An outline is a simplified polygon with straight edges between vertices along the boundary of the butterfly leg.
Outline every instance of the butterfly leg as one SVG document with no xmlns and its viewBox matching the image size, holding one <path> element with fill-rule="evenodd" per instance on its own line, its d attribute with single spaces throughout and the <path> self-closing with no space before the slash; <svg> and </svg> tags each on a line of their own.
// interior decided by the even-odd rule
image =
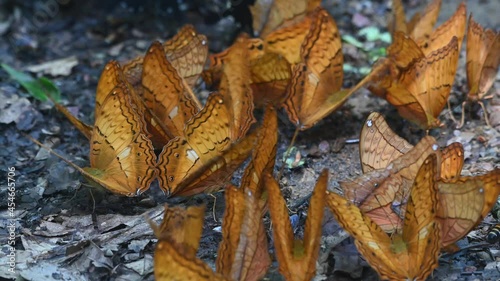
<svg viewBox="0 0 500 281">
<path fill-rule="evenodd" d="M 465 108 L 466 102 L 465 100 L 462 104 L 462 108 L 461 119 L 460 124 L 456 126 L 456 129 L 459 129 L 463 127 L 465 120 L 464 122 L 465 116 Z"/>
<path fill-rule="evenodd" d="M 456 125 L 457 123 L 458 125 L 458 122 L 453 115 L 453 112 L 451 108 L 451 103 L 450 105 L 449 99 L 447 102 L 448 110 L 450 117 Z"/>
<path fill-rule="evenodd" d="M 486 124 L 488 127 L 492 127 L 491 126 L 489 122 L 488 114 L 484 104 L 482 101 L 478 101 L 479 104 L 483 110 L 483 114 L 485 119 Z"/>
</svg>

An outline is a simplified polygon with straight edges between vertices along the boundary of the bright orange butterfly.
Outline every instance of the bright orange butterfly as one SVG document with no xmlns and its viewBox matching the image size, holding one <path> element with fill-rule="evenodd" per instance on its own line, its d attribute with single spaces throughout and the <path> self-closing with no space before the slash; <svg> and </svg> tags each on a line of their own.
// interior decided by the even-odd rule
<svg viewBox="0 0 500 281">
<path fill-rule="evenodd" d="M 131 94 L 127 91 L 132 90 L 123 83 L 113 89 L 99 106 L 95 116 L 95 120 L 90 140 L 90 168 L 81 168 L 49 149 L 53 153 L 75 168 L 94 184 L 105 188 L 114 193 L 129 196 L 135 196 L 147 190 L 152 182 L 156 177 L 156 156 L 151 142 L 144 133 L 145 123 L 141 115 L 137 112 L 131 101 Z M 38 144 L 46 148 L 37 141 L 32 139 Z"/>
<path fill-rule="evenodd" d="M 250 77 L 249 53 L 245 41 L 237 41 L 228 51 L 225 62 L 222 66 L 222 75 L 219 87 L 219 91 L 223 96 L 225 103 L 230 115 L 230 119 L 226 121 L 230 123 L 230 138 L 233 142 L 245 136 L 250 127 L 255 121 L 253 114 L 254 105 L 252 91 L 250 87 L 251 78 Z"/>
<path fill-rule="evenodd" d="M 372 112 L 368 117 L 363 126 L 360 135 L 360 143 L 359 147 L 361 164 L 363 173 L 367 173 L 373 170 L 382 169 L 386 168 L 391 162 L 412 150 L 414 147 L 405 140 L 393 132 L 388 125 L 382 115 L 376 112 Z M 461 143 L 453 143 L 439 151 L 435 150 L 436 144 L 436 140 L 431 139 L 432 147 L 438 154 L 438 164 L 441 166 L 439 171 L 441 179 L 455 179 L 460 175 L 464 162 L 464 152 Z M 416 158 L 410 157 L 409 160 L 410 161 Z"/>
<path fill-rule="evenodd" d="M 231 175 L 234 170 L 242 164 L 249 156 L 258 136 L 266 125 L 248 134 L 244 137 L 234 142 L 231 138 L 231 116 L 225 100 L 221 94 L 214 93 L 209 96 L 206 106 L 190 120 L 186 124 L 182 135 L 173 139 L 165 146 L 160 154 L 158 163 L 160 187 L 171 195 L 187 196 L 203 192 L 213 192 L 221 188 Z M 265 124 L 269 122 L 267 117 L 263 122 Z"/>
<path fill-rule="evenodd" d="M 162 45 L 167 59 L 173 66 L 177 70 L 179 74 L 186 82 L 185 88 L 189 89 L 194 87 L 202 71 L 206 61 L 208 53 L 208 45 L 206 36 L 197 33 L 192 25 L 184 25 L 175 36 L 168 40 Z M 128 81 L 136 90 L 140 95 L 142 90 L 140 86 L 142 77 L 144 56 L 140 56 L 132 60 L 123 64 L 123 70 Z M 193 99 L 197 107 L 201 109 L 201 104 L 197 99 Z"/>
<path fill-rule="evenodd" d="M 321 232 L 325 203 L 325 194 L 328 183 L 328 171 L 324 170 L 321 174 L 315 187 L 310 201 L 308 214 L 305 228 L 303 240 L 295 240 L 286 205 L 279 188 L 279 183 L 269 174 L 265 174 L 264 181 L 268 195 L 270 214 L 273 225 L 273 233 L 277 259 L 279 263 L 279 270 L 286 280 L 310 280 L 314 277 L 316 270 L 316 263 L 319 253 L 319 249 L 321 237 Z"/>
<path fill-rule="evenodd" d="M 392 8 L 393 14 L 388 25 L 390 31 L 393 35 L 396 31 L 400 31 L 411 36 L 415 40 L 422 38 L 428 38 L 431 34 L 435 24 L 438 18 L 441 6 L 441 0 L 435 0 L 429 3 L 423 12 L 423 13 L 416 12 L 408 23 L 407 23 L 403 5 L 401 0 L 392 0 Z"/>
<path fill-rule="evenodd" d="M 319 6 L 321 1 L 317 0 L 297 1 L 293 1 L 293 2 L 281 0 L 271 1 L 257 0 L 250 8 L 252 15 L 254 32 L 261 37 L 265 37 L 273 31 L 291 24 L 303 18 L 308 12 L 312 12 L 315 8 Z"/>
<path fill-rule="evenodd" d="M 426 56 L 414 40 L 400 32 L 396 32 L 393 37 L 394 42 L 387 48 L 388 58 L 379 60 L 373 68 L 372 72 L 353 88 L 353 92 L 362 86 L 367 86 L 370 91 L 376 95 L 385 99 L 391 104 L 396 107 L 400 115 L 408 120 L 413 122 L 423 129 L 429 129 L 441 126 L 438 118 L 448 99 L 454 79 L 458 63 L 459 49 L 458 41 L 456 37 L 450 40 L 446 46 L 431 52 Z"/>
<path fill-rule="evenodd" d="M 148 124 L 148 130 L 151 134 L 153 143 L 157 148 L 162 147 L 171 139 L 181 134 L 186 122 L 194 116 L 200 109 L 197 105 L 198 101 L 185 81 L 179 74 L 175 67 L 168 61 L 163 50 L 163 46 L 158 42 L 153 42 L 143 60 L 143 65 L 142 78 L 140 82 L 143 103 L 146 108 L 144 112 L 145 118 Z"/>
<path fill-rule="evenodd" d="M 186 209 L 179 207 L 171 207 L 165 206 L 165 212 L 164 219 L 159 227 L 152 224 L 151 225 L 158 239 L 158 243 L 155 250 L 154 259 L 154 270 L 155 280 L 161 281 L 182 280 L 193 280 L 218 281 L 229 280 L 218 274 L 213 272 L 211 268 L 196 256 L 203 227 L 204 211 L 204 207 L 191 206 Z"/>
<path fill-rule="evenodd" d="M 303 42 L 300 51 L 302 62 L 297 64 L 292 67 L 292 74 L 291 81 L 288 88 L 288 93 L 284 106 L 288 114 L 289 118 L 296 126 L 300 130 L 305 130 L 313 126 L 320 120 L 335 110 L 343 104 L 352 92 L 347 90 L 340 91 L 343 79 L 343 58 L 340 37 L 337 27 L 333 19 L 325 10 L 318 7 L 311 16 L 313 20 L 310 29 Z"/>
<path fill-rule="evenodd" d="M 265 213 L 267 201 L 263 195 L 262 178 L 264 173 L 272 173 L 276 154 L 276 148 L 278 136 L 276 110 L 268 108 L 267 114 L 272 114 L 268 117 L 263 118 L 268 121 L 254 148 L 252 158 L 243 175 L 240 189 L 230 184 L 225 190 L 226 206 L 222 227 L 223 240 L 219 246 L 216 271 L 233 280 L 260 280 L 265 274 L 271 262 L 269 255 L 267 237 L 262 218 Z"/>
<path fill-rule="evenodd" d="M 437 172 L 436 156 L 432 154 L 424 162 L 418 172 L 407 205 L 402 232 L 392 234 L 390 238 L 383 230 L 357 207 L 345 198 L 335 193 L 327 193 L 327 202 L 335 217 L 342 227 L 354 237 L 356 247 L 367 261 L 378 273 L 381 279 L 396 280 L 425 280 L 438 265 L 438 260 L 440 249 L 441 237 L 440 226 L 436 219 L 436 214 L 439 210 L 437 185 L 435 183 Z"/>
<path fill-rule="evenodd" d="M 486 123 L 489 127 L 489 122 L 486 110 L 481 100 L 487 98 L 486 94 L 493 84 L 497 73 L 500 62 L 500 33 L 489 29 L 485 29 L 478 23 L 474 20 L 471 13 L 469 19 L 467 37 L 467 46 L 466 50 L 467 60 L 466 66 L 468 90 L 467 98 L 469 102 L 478 102 L 483 109 Z M 464 122 L 464 108 L 466 101 L 462 103 L 462 116 L 459 128 L 463 126 Z"/>
</svg>

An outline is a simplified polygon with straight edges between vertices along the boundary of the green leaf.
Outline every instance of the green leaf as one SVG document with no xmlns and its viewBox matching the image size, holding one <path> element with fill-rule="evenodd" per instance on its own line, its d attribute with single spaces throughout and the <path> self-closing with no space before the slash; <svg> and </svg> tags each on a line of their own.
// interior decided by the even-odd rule
<svg viewBox="0 0 500 281">
<path fill-rule="evenodd" d="M 36 79 L 29 75 L 23 72 L 18 71 L 8 65 L 2 63 L 0 65 L 10 76 L 14 80 L 18 82 L 21 86 L 27 90 L 30 95 L 37 99 L 41 101 L 46 101 L 49 94 L 57 103 L 60 99 L 60 91 L 54 83 L 47 78 L 43 77 Z"/>
<path fill-rule="evenodd" d="M 343 35 L 342 38 L 343 41 L 356 47 L 362 49 L 364 49 L 364 45 L 354 37 L 350 35 Z"/>
<path fill-rule="evenodd" d="M 379 31 L 381 30 L 376 27 L 370 26 L 371 27 L 366 27 L 360 30 L 358 33 L 359 36 L 365 36 L 367 41 L 372 41 L 370 42 L 377 41 L 381 41 L 385 43 L 390 44 L 392 40 L 391 36 L 389 32 L 381 32 Z"/>
<path fill-rule="evenodd" d="M 380 31 L 377 27 L 371 26 L 361 29 L 358 33 L 358 35 L 366 37 L 367 41 L 375 41 L 379 40 L 380 36 Z"/>
<path fill-rule="evenodd" d="M 40 77 L 38 80 L 39 83 L 44 87 L 46 95 L 49 95 L 54 101 L 59 102 L 60 100 L 61 94 L 59 89 L 52 81 L 45 77 Z"/>
</svg>

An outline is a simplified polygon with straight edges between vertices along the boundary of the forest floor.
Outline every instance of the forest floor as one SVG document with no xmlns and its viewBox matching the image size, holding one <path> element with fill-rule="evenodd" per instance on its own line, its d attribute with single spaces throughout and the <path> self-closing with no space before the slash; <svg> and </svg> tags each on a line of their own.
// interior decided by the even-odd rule
<svg viewBox="0 0 500 281">
<path fill-rule="evenodd" d="M 0 167 L 2 171 L 0 198 L 7 198 L 6 184 L 8 167 L 15 167 L 16 193 L 16 273 L 29 280 L 76 280 L 153 280 L 153 253 L 156 242 L 146 216 L 160 223 L 164 204 L 207 204 L 207 209 L 203 234 L 198 256 L 213 267 L 221 234 L 218 230 L 221 225 L 224 203 L 223 191 L 214 196 L 199 195 L 189 199 L 167 199 L 155 184 L 138 198 L 126 198 L 106 193 L 91 192 L 79 173 L 26 138 L 21 133 L 26 133 L 43 142 L 53 142 L 55 150 L 82 167 L 88 165 L 89 143 L 49 102 L 41 102 L 33 98 L 4 72 L 0 70 Z M 224 4 L 232 1 L 186 1 L 175 7 L 166 2 L 165 7 L 150 0 L 142 10 L 134 0 L 128 0 L 131 9 L 108 0 L 80 4 L 76 1 L 39 1 L 32 5 L 13 0 L 0 0 L 0 62 L 20 70 L 28 70 L 32 66 L 65 58 L 46 72 L 38 70 L 36 75 L 48 77 L 61 89 L 63 102 L 71 111 L 88 123 L 92 123 L 96 85 L 104 65 L 110 60 L 126 61 L 144 53 L 154 39 L 163 41 L 173 36 L 178 28 L 187 23 L 193 24 L 200 33 L 207 35 L 211 52 L 217 52 L 228 46 L 240 30 Z M 426 134 L 400 117 L 391 105 L 361 89 L 351 97 L 344 106 L 312 128 L 300 134 L 296 143 L 305 161 L 303 166 L 285 171 L 280 183 L 292 215 L 297 215 L 296 236 L 301 237 L 308 208 L 307 199 L 322 169 L 329 168 L 331 190 L 339 186 L 336 182 L 361 174 L 358 144 L 345 141 L 357 139 L 363 123 L 370 112 L 379 111 L 385 116 L 394 131 L 414 144 Z M 466 159 L 463 174 L 479 174 L 500 166 L 500 74 L 491 91 L 495 97 L 486 104 L 494 128 L 487 127 L 479 107 L 468 107 L 465 126 L 457 131 L 446 107 L 440 117 L 445 126 L 430 132 L 442 146 L 459 140 L 464 145 Z M 329 211 L 325 210 L 323 238 L 316 280 L 377 280 L 377 275 L 358 254 L 350 238 L 333 247 L 341 232 Z M 495 244 L 461 251 L 454 256 L 444 255 L 431 280 L 500 280 L 500 246 Z M 342 34 L 349 34 L 360 40 L 366 48 L 386 47 L 388 43 L 367 41 L 357 33 L 364 26 L 374 26 L 385 32 L 388 1 L 366 1 L 328 0 L 322 4 L 333 16 Z M 480 23 L 498 30 L 500 26 L 500 2 L 492 0 L 467 1 L 467 8 Z M 465 48 L 462 48 L 459 67 L 450 99 L 455 118 L 460 118 L 460 106 L 467 93 L 465 70 Z M 277 170 L 281 165 L 281 158 L 291 139 L 295 128 L 284 114 L 280 114 Z M 344 42 L 345 62 L 355 69 L 371 66 L 367 53 Z M 463 248 L 483 242 L 489 226 L 499 221 L 490 216 L 458 244 Z M 7 245 L 8 223 L 7 199 L 0 200 L 0 245 Z M 444 22 L 455 10 L 460 1 L 444 0 L 438 24 Z M 351 70 L 345 74 L 344 87 L 351 87 L 364 76 Z M 8 271 L 7 257 L 0 257 L 0 279 L 16 277 Z M 423 1 L 404 1 L 410 14 L 425 7 Z M 272 249 L 274 261 L 267 280 L 280 280 Z M 96 214 L 99 228 L 92 226 L 92 216 Z M 196 93 L 207 95 L 201 84 Z M 235 8 L 234 17 L 239 18 L 241 10 Z M 238 183 L 240 172 L 233 179 Z"/>
</svg>

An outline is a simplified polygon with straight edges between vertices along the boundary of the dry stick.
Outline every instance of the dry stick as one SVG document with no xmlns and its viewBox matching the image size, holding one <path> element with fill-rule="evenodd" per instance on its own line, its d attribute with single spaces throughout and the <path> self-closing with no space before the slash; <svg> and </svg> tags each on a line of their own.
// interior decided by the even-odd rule
<svg viewBox="0 0 500 281">
<path fill-rule="evenodd" d="M 216 204 L 217 198 L 214 194 L 210 193 L 209 195 L 214 198 L 214 202 L 212 208 L 212 214 L 213 218 L 216 223 L 218 222 L 216 218 Z"/>
<path fill-rule="evenodd" d="M 285 166 L 286 159 L 289 157 L 291 148 L 294 144 L 298 135 L 299 131 L 299 126 L 298 128 L 297 126 L 290 144 L 285 152 L 284 158 L 285 160 L 282 160 L 282 165 L 279 172 L 277 179 L 278 183 L 280 180 Z"/>
<path fill-rule="evenodd" d="M 53 150 L 47 146 L 43 144 L 29 135 L 24 133 L 22 133 L 25 137 L 29 139 L 36 144 L 41 147 L 45 149 L 65 162 L 72 167 L 79 171 L 79 172 L 84 175 L 89 173 L 85 171 L 85 170 L 72 162 L 68 160 L 64 157 Z"/>
</svg>

